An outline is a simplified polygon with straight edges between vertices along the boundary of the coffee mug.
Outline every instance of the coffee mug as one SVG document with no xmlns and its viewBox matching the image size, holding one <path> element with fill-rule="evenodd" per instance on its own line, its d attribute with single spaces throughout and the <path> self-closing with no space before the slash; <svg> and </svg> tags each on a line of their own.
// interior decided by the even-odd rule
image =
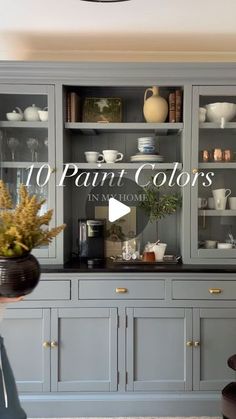
<svg viewBox="0 0 236 419">
<path fill-rule="evenodd" d="M 236 197 L 230 197 L 229 200 L 229 208 L 232 210 L 236 210 Z"/>
<path fill-rule="evenodd" d="M 215 203 L 215 209 L 218 210 L 225 210 L 227 202 L 227 199 L 230 195 L 231 194 L 231 190 L 229 189 L 217 189 L 212 191 Z"/>
<path fill-rule="evenodd" d="M 124 155 L 116 150 L 103 150 L 103 156 L 106 163 L 114 163 L 122 160 Z"/>
<path fill-rule="evenodd" d="M 210 209 L 215 209 L 215 204 L 214 197 L 208 197 L 207 202 L 207 207 Z"/>
<path fill-rule="evenodd" d="M 204 198 L 199 197 L 198 200 L 198 209 L 201 209 L 206 208 L 207 204 L 207 200 L 208 199 Z"/>
<path fill-rule="evenodd" d="M 89 163 L 99 163 L 104 162 L 104 158 L 103 155 L 102 155 L 95 151 L 87 151 L 83 154 L 85 154 L 86 161 Z"/>
</svg>

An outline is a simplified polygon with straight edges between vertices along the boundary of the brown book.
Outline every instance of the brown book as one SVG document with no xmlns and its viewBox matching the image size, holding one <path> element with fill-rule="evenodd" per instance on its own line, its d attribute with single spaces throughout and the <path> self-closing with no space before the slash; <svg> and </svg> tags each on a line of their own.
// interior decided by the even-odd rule
<svg viewBox="0 0 236 419">
<path fill-rule="evenodd" d="M 66 101 L 66 120 L 67 122 L 71 122 L 71 101 L 70 92 L 67 92 Z"/>
<path fill-rule="evenodd" d="M 182 118 L 182 94 L 181 90 L 176 90 L 175 95 L 176 93 L 176 122 L 181 122 Z"/>
<path fill-rule="evenodd" d="M 71 92 L 70 95 L 71 113 L 71 122 L 78 122 L 79 120 L 79 118 L 80 102 L 78 94 L 75 92 Z"/>
<path fill-rule="evenodd" d="M 172 123 L 176 122 L 176 97 L 175 92 L 173 92 L 169 94 L 169 122 Z"/>
</svg>

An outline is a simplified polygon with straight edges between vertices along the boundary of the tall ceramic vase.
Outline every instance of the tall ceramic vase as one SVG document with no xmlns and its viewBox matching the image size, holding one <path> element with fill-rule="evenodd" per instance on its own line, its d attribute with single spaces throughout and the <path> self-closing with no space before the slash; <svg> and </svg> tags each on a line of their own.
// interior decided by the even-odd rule
<svg viewBox="0 0 236 419">
<path fill-rule="evenodd" d="M 143 111 L 146 122 L 151 123 L 160 123 L 165 122 L 166 119 L 168 114 L 168 105 L 167 101 L 163 97 L 159 96 L 159 88 L 156 86 L 151 87 L 153 88 L 149 88 L 145 91 L 144 98 L 144 104 Z M 148 92 L 152 92 L 152 94 L 148 99 L 147 97 Z"/>
<path fill-rule="evenodd" d="M 30 293 L 35 288 L 39 281 L 40 275 L 40 268 L 39 264 L 37 260 L 32 254 L 29 253 L 23 256 L 10 258 L 11 257 L 0 257 L 0 296 L 9 297 L 16 297 L 26 295 Z"/>
</svg>

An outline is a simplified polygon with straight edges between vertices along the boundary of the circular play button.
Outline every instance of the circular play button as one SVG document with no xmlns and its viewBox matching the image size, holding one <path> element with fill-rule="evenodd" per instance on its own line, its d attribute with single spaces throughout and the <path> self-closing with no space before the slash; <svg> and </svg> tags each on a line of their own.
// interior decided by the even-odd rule
<svg viewBox="0 0 236 419">
<path fill-rule="evenodd" d="M 100 175 L 101 177 L 97 185 L 88 191 L 86 202 L 86 218 L 99 219 L 106 219 L 106 240 L 121 242 L 139 236 L 145 228 L 149 220 L 148 214 L 146 214 L 140 206 L 141 202 L 145 199 L 145 192 L 143 188 L 138 185 L 134 180 L 123 177 L 121 182 L 119 175 L 109 176 L 104 180 L 102 176 L 103 171 Z"/>
</svg>

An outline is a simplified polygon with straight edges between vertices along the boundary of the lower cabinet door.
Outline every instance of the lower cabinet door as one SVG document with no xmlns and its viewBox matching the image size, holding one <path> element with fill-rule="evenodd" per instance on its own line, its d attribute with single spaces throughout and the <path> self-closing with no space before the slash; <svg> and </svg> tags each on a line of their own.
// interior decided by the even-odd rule
<svg viewBox="0 0 236 419">
<path fill-rule="evenodd" d="M 193 386 L 194 390 L 221 390 L 228 382 L 236 380 L 236 373 L 227 366 L 227 359 L 232 355 L 236 353 L 236 309 L 193 309 L 193 365 Z"/>
<path fill-rule="evenodd" d="M 8 308 L 5 312 L 4 318 L 0 327 L 0 332 L 3 337 L 8 356 L 14 373 L 18 388 L 20 392 L 37 392 L 50 391 L 50 309 L 12 309 Z"/>
<path fill-rule="evenodd" d="M 127 308 L 127 314 L 126 345 L 127 390 L 131 391 L 180 390 L 191 390 L 192 386 L 192 348 L 186 343 L 192 341 L 192 309 L 140 308 Z"/>
<path fill-rule="evenodd" d="M 117 391 L 117 308 L 92 308 L 76 308 L 52 309 L 52 331 L 51 369 L 52 391 Z"/>
</svg>

